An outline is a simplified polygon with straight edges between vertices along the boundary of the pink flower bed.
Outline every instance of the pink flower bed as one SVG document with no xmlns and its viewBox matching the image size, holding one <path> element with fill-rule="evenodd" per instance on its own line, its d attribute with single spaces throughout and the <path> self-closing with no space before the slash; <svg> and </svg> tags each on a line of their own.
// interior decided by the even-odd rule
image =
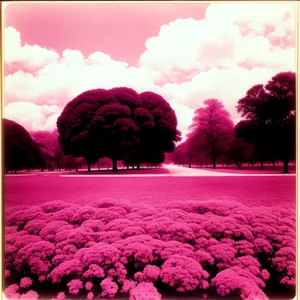
<svg viewBox="0 0 300 300">
<path fill-rule="evenodd" d="M 6 210 L 5 231 L 5 278 L 10 284 L 4 289 L 8 299 L 35 299 L 39 297 L 38 292 L 43 291 L 43 286 L 52 284 L 56 291 L 55 299 L 65 299 L 76 297 L 91 299 L 101 297 L 112 298 L 120 294 L 127 294 L 129 299 L 135 300 L 161 299 L 161 288 L 168 289 L 181 293 L 197 291 L 201 294 L 215 293 L 225 298 L 231 295 L 239 295 L 241 299 L 268 299 L 265 290 L 270 282 L 280 285 L 292 290 L 295 288 L 296 256 L 295 227 L 296 223 L 294 211 L 283 207 L 259 206 L 253 208 L 236 202 L 204 201 L 169 202 L 165 204 L 149 205 L 109 200 L 90 203 L 84 207 L 60 201 L 49 202 L 37 207 L 14 207 Z"/>
</svg>

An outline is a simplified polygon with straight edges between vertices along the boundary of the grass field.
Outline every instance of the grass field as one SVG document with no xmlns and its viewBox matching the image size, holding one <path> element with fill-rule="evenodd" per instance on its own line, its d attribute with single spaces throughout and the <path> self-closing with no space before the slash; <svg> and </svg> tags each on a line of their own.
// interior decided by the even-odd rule
<svg viewBox="0 0 300 300">
<path fill-rule="evenodd" d="M 227 174 L 173 166 L 155 170 L 124 170 L 114 174 L 106 172 L 36 172 L 5 176 L 5 188 L 6 228 L 5 262 L 6 292 L 9 299 L 15 299 L 18 283 L 23 297 L 33 299 L 54 299 L 60 293 L 66 293 L 70 299 L 90 299 L 97 295 L 97 299 L 107 299 L 100 296 L 113 296 L 117 300 L 128 300 L 128 293 L 139 293 L 138 299 L 161 299 L 157 291 L 161 292 L 163 300 L 195 299 L 262 299 L 293 299 L 295 283 L 295 231 L 296 175 L 269 174 L 263 175 Z M 21 280 L 31 281 L 32 277 L 33 287 L 21 287 Z M 225 298 L 221 296 L 224 284 L 226 288 Z M 141 287 L 143 283 L 151 281 L 149 287 Z M 128 283 L 135 284 L 127 291 Z M 92 282 L 92 288 L 83 287 Z M 143 298 L 143 293 L 149 297 Z"/>
<path fill-rule="evenodd" d="M 295 206 L 296 202 L 296 176 L 285 177 L 281 176 L 267 177 L 262 176 L 256 177 L 175 177 L 168 176 L 164 177 L 80 177 L 80 175 L 71 177 L 62 177 L 58 174 L 39 173 L 38 175 L 26 176 L 7 176 L 5 179 L 5 204 L 7 207 L 17 205 L 37 205 L 48 201 L 57 200 L 64 200 L 79 204 L 88 204 L 88 202 L 104 198 L 109 198 L 127 200 L 134 202 L 140 202 L 155 203 L 173 201 L 197 200 L 201 201 L 209 199 L 222 200 L 233 200 L 248 204 L 251 203 L 272 205 L 272 203 Z"/>
</svg>

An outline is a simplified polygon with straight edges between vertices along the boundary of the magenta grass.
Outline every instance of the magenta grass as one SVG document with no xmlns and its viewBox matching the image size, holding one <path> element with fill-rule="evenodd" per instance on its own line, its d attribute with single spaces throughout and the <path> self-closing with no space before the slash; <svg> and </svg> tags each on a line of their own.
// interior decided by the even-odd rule
<svg viewBox="0 0 300 300">
<path fill-rule="evenodd" d="M 91 299 L 104 297 L 135 300 L 166 299 L 173 295 L 179 299 L 227 299 L 252 299 L 267 300 L 270 295 L 286 299 L 295 292 L 295 228 L 296 180 L 294 176 L 254 177 L 171 177 L 82 177 L 78 176 L 62 177 L 58 174 L 41 173 L 30 176 L 6 176 L 5 181 L 5 205 L 6 209 L 5 230 L 5 260 L 6 294 L 9 299 L 37 299 L 46 295 L 53 299 Z"/>
<path fill-rule="evenodd" d="M 286 204 L 294 207 L 296 203 L 296 180 L 295 176 L 287 177 L 278 176 L 272 177 L 157 177 L 61 177 L 57 174 L 45 174 L 19 177 L 13 176 L 5 178 L 5 206 L 8 207 L 16 205 L 38 205 L 47 201 L 60 200 L 65 200 L 75 204 L 87 204 L 91 201 L 98 200 L 105 198 L 120 199 L 134 202 L 155 203 L 174 201 L 178 201 L 194 200 L 201 201 L 213 199 L 228 200 L 234 200 L 247 204 L 251 203 L 255 204 Z"/>
</svg>

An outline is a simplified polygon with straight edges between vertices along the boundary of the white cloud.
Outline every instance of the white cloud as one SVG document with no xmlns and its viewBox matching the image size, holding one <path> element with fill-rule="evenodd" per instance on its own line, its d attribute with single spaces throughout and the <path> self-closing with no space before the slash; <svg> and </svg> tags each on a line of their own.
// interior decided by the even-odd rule
<svg viewBox="0 0 300 300">
<path fill-rule="evenodd" d="M 206 12 L 206 19 L 201 20 L 187 19 L 178 19 L 161 27 L 157 35 L 149 38 L 146 42 L 146 51 L 140 55 L 140 65 L 136 67 L 129 66 L 126 62 L 113 60 L 109 55 L 98 51 L 86 57 L 78 50 L 65 49 L 61 57 L 54 51 L 35 45 L 21 45 L 21 34 L 11 27 L 5 29 L 5 62 L 10 65 L 17 63 L 26 67 L 7 76 L 4 83 L 5 95 L 5 116 L 18 122 L 28 129 L 54 129 L 57 118 L 66 103 L 85 90 L 96 88 L 111 88 L 117 86 L 127 86 L 135 89 L 139 92 L 150 90 L 159 93 L 168 101 L 175 111 L 178 119 L 179 129 L 185 135 L 192 120 L 194 110 L 202 105 L 205 99 L 216 98 L 222 101 L 236 123 L 240 118 L 235 107 L 238 101 L 252 85 L 260 83 L 264 84 L 277 73 L 283 71 L 295 71 L 295 57 L 293 25 L 295 17 L 293 13 L 293 5 L 283 4 L 223 4 L 210 4 Z"/>
<path fill-rule="evenodd" d="M 59 56 L 55 51 L 40 47 L 39 45 L 29 45 L 25 43 L 25 45 L 21 45 L 21 35 L 14 27 L 9 27 L 5 28 L 4 35 L 4 57 L 5 63 L 9 64 L 20 63 L 25 67 L 29 69 L 36 69 L 44 66 L 50 63 L 54 63 L 58 60 Z"/>
<path fill-rule="evenodd" d="M 60 115 L 60 111 L 58 107 L 54 105 L 49 106 L 47 105 L 37 105 L 33 103 L 29 102 L 13 102 L 5 106 L 4 113 L 5 118 L 15 121 L 25 127 L 28 131 L 47 130 L 52 130 L 56 128 L 56 121 L 59 115 Z"/>
<path fill-rule="evenodd" d="M 295 69 L 294 29 L 293 25 L 295 17 L 292 4 L 255 4 L 251 3 L 237 4 L 218 4 L 210 4 L 206 12 L 206 19 L 199 20 L 189 19 L 178 19 L 161 27 L 157 36 L 149 38 L 145 44 L 147 49 L 140 57 L 140 65 L 148 69 L 155 82 L 179 82 L 186 81 L 198 74 L 212 68 L 227 69 L 236 68 L 240 63 L 249 68 L 258 67 Z"/>
</svg>

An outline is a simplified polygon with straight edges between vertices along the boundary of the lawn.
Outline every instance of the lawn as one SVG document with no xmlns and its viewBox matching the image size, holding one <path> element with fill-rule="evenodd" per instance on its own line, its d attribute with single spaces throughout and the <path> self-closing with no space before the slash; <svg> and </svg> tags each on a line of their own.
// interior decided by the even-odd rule
<svg viewBox="0 0 300 300">
<path fill-rule="evenodd" d="M 90 178 L 85 172 L 71 173 L 40 173 L 5 176 L 6 239 L 5 258 L 6 295 L 10 299 L 22 298 L 33 300 L 39 296 L 43 299 L 85 299 L 114 297 L 114 299 L 159 300 L 176 299 L 260 299 L 289 299 L 293 297 L 295 282 L 295 230 L 296 176 L 262 176 L 252 177 L 200 176 L 194 177 L 172 176 L 162 168 L 156 178 L 154 172 L 140 171 L 141 176 L 131 177 L 135 171 L 123 171 L 115 175 L 93 172 Z"/>
<path fill-rule="evenodd" d="M 37 205 L 48 201 L 57 200 L 65 200 L 77 204 L 87 204 L 91 201 L 106 198 L 125 200 L 136 202 L 159 203 L 161 202 L 195 200 L 201 201 L 209 199 L 231 200 L 238 201 L 242 203 L 263 204 L 271 205 L 275 203 L 295 207 L 296 201 L 296 176 L 284 177 L 280 176 L 268 177 L 175 177 L 168 176 L 164 177 L 93 177 L 82 177 L 76 175 L 72 177 L 62 177 L 58 174 L 41 174 L 30 176 L 7 176 L 5 179 L 5 204 L 7 207 L 15 205 Z"/>
</svg>

